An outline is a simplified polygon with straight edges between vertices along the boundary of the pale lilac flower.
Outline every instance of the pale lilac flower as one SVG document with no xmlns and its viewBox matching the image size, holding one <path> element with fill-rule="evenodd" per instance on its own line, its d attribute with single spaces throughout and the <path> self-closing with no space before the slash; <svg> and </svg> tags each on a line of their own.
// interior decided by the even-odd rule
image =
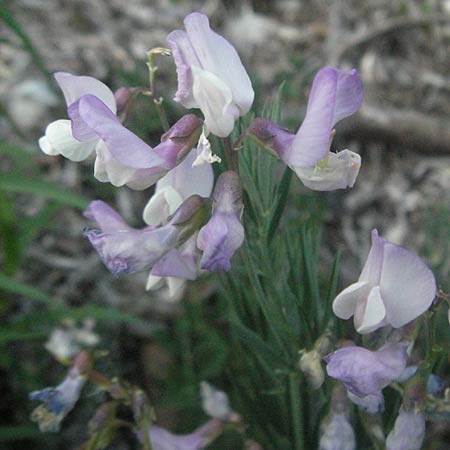
<svg viewBox="0 0 450 450">
<path fill-rule="evenodd" d="M 213 206 L 211 217 L 209 221 L 200 231 L 198 235 L 197 244 L 198 248 L 203 251 L 201 262 L 201 268 L 210 271 L 225 270 L 229 270 L 231 266 L 230 260 L 236 250 L 242 245 L 244 238 L 244 229 L 241 222 L 241 218 L 243 209 L 242 196 L 242 185 L 239 177 L 234 171 L 226 171 L 219 176 L 213 194 Z"/>
<path fill-rule="evenodd" d="M 291 168 L 308 188 L 320 191 L 327 191 L 352 187 L 356 180 L 361 164 L 361 159 L 359 155 L 347 149 L 337 153 L 329 152 L 333 136 L 335 123 L 355 113 L 361 105 L 363 92 L 361 82 L 355 70 L 345 71 L 329 67 L 325 67 L 319 70 L 314 79 L 309 99 L 305 118 L 295 135 L 265 119 L 255 119 L 249 127 L 249 134 L 261 144 L 272 151 Z"/>
<path fill-rule="evenodd" d="M 204 448 L 210 444 L 222 431 L 224 426 L 224 422 L 220 420 L 215 419 L 210 420 L 190 434 L 184 435 L 176 435 L 170 432 L 165 429 L 155 425 L 150 426 L 149 434 L 153 450 L 199 450 Z"/>
<path fill-rule="evenodd" d="M 167 41 L 172 51 L 177 70 L 178 88 L 174 100 L 181 103 L 185 108 L 200 108 L 204 115 L 206 128 L 214 134 L 221 137 L 227 137 L 233 129 L 235 120 L 249 111 L 254 99 L 254 92 L 248 75 L 234 47 L 225 39 L 210 29 L 208 16 L 194 12 L 185 17 L 184 22 L 186 31 L 182 30 L 175 30 L 168 35 Z"/>
<path fill-rule="evenodd" d="M 176 247 L 183 244 L 195 231 L 199 225 L 196 221 L 200 220 L 205 202 L 203 198 L 194 195 L 189 197 L 176 211 L 167 224 L 160 227 L 148 226 L 142 229 L 135 229 L 127 225 L 122 219 L 120 215 L 102 201 L 95 201 L 90 203 L 84 214 L 87 218 L 96 222 L 101 230 L 89 230 L 84 233 L 96 250 L 104 263 L 113 274 L 117 275 L 123 272 L 132 273 L 149 269 L 166 254 Z"/>
<path fill-rule="evenodd" d="M 96 136 L 102 140 L 96 148 L 97 154 L 94 175 L 101 181 L 108 181 L 117 187 L 125 184 L 134 189 L 143 189 L 152 185 L 183 160 L 200 136 L 202 125 L 200 120 L 192 114 L 184 116 L 177 122 L 162 136 L 161 141 L 155 148 L 151 148 L 141 139 L 122 125 L 116 115 L 111 112 L 101 100 L 92 95 L 85 95 L 68 107 L 68 113 L 72 123 L 73 136 L 80 141 L 90 140 Z"/>
<path fill-rule="evenodd" d="M 358 281 L 345 289 L 336 297 L 333 303 L 333 311 L 340 319 L 348 319 L 353 315 L 356 330 L 361 334 L 369 333 L 387 324 L 391 325 L 395 328 L 402 327 L 424 313 L 430 306 L 435 296 L 436 290 L 435 278 L 430 270 L 425 264 L 415 253 L 379 237 L 377 231 L 372 230 L 372 244 L 368 257 Z"/>
<path fill-rule="evenodd" d="M 190 196 L 195 194 L 205 197 L 209 197 L 212 191 L 214 178 L 211 164 L 206 164 L 198 166 L 192 166 L 197 154 L 194 148 L 181 163 L 157 182 L 154 195 L 150 199 L 143 212 L 143 219 L 149 225 L 160 225 L 166 223 L 168 217 Z M 147 281 L 146 289 L 159 288 L 165 281 L 169 288 L 169 300 L 178 299 L 184 289 L 185 279 L 195 279 L 197 274 L 198 254 L 196 247 L 196 237 L 195 235 L 179 248 L 171 251 L 154 265 Z M 166 276 L 170 272 L 173 276 Z"/>
<path fill-rule="evenodd" d="M 407 411 L 402 407 L 396 420 L 393 429 L 386 438 L 386 450 L 421 450 L 425 434 L 425 419 L 423 413 L 412 410 L 411 411 Z"/>
<path fill-rule="evenodd" d="M 321 425 L 321 432 L 319 446 L 319 450 L 355 450 L 356 446 L 356 442 L 354 432 L 352 427 L 345 412 L 336 412 L 332 411 L 328 417 L 324 421 Z"/>
<path fill-rule="evenodd" d="M 176 123 L 162 139 L 162 143 L 153 149 L 122 125 L 116 114 L 118 108 L 114 94 L 106 85 L 92 77 L 76 76 L 62 72 L 56 72 L 55 78 L 63 92 L 68 109 L 68 114 L 71 120 L 58 120 L 48 125 L 45 135 L 39 141 L 40 148 L 48 155 L 62 155 L 74 161 L 83 161 L 95 150 L 97 156 L 95 161 L 94 174 L 99 181 L 110 182 L 116 186 L 127 185 L 134 189 L 143 189 L 152 185 L 183 159 L 197 141 L 201 130 L 201 121 L 193 115 L 185 116 Z M 118 95 L 121 107 L 123 102 L 123 95 Z"/>
<path fill-rule="evenodd" d="M 42 390 L 32 392 L 28 395 L 31 401 L 39 401 L 43 403 L 34 410 L 31 416 L 32 421 L 38 422 L 40 430 L 44 432 L 58 432 L 60 428 L 60 423 L 74 407 L 80 396 L 83 387 L 87 380 L 86 372 L 89 365 L 89 358 L 86 352 L 80 352 L 75 358 L 71 368 L 70 368 L 66 377 L 61 384 L 56 387 L 48 387 Z"/>
<path fill-rule="evenodd" d="M 379 391 L 393 381 L 398 379 L 401 375 L 406 366 L 407 358 L 407 354 L 403 345 L 387 343 L 377 351 L 371 351 L 361 347 L 353 346 L 344 347 L 328 355 L 324 359 L 327 364 L 326 370 L 329 376 L 339 380 L 344 384 L 348 391 L 362 398 L 369 395 L 378 395 Z"/>
</svg>

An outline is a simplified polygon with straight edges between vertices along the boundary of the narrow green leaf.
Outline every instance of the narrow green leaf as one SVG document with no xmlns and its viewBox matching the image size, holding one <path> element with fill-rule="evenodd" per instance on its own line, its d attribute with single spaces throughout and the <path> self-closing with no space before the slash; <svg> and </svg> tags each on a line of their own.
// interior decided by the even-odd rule
<svg viewBox="0 0 450 450">
<path fill-rule="evenodd" d="M 3 174 L 0 178 L 0 190 L 18 193 L 27 193 L 46 198 L 51 199 L 62 204 L 75 207 L 83 210 L 88 206 L 89 201 L 81 196 L 66 190 L 55 184 L 22 177 L 22 178 L 13 175 Z"/>
<path fill-rule="evenodd" d="M 285 167 L 278 188 L 278 192 L 277 201 L 276 205 L 275 210 L 271 218 L 267 234 L 268 243 L 269 245 L 275 235 L 275 232 L 278 226 L 287 203 L 291 179 L 292 179 L 292 171 L 289 167 Z"/>
<path fill-rule="evenodd" d="M 11 293 L 16 294 L 46 303 L 47 304 L 56 306 L 58 303 L 55 299 L 41 291 L 27 284 L 13 279 L 0 272 L 0 289 Z"/>
</svg>

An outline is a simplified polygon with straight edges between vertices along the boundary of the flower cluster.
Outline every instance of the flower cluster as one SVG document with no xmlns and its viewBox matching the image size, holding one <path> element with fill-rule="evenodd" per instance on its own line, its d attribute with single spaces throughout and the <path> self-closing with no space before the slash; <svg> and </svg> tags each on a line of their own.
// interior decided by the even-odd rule
<svg viewBox="0 0 450 450">
<path fill-rule="evenodd" d="M 92 201 L 83 214 L 96 226 L 83 232 L 107 268 L 116 276 L 122 273 L 148 272 L 147 290 L 167 283 L 171 298 L 178 298 L 187 280 L 194 280 L 204 271 L 230 270 L 232 258 L 244 242 L 244 218 L 243 187 L 238 168 L 238 146 L 247 136 L 291 169 L 308 189 L 319 191 L 353 188 L 361 166 L 361 157 L 348 149 L 331 151 L 336 124 L 357 112 L 362 102 L 362 83 L 355 70 L 342 70 L 331 67 L 321 68 L 314 77 L 304 118 L 295 134 L 262 117 L 255 117 L 235 142 L 231 140 L 236 121 L 250 111 L 254 98 L 252 83 L 234 47 L 210 28 L 208 17 L 199 13 L 191 13 L 184 20 L 185 29 L 172 31 L 166 38 L 170 49 L 161 49 L 160 54 L 172 54 L 176 68 L 178 87 L 174 100 L 187 109 L 199 109 L 203 118 L 189 112 L 167 129 L 153 148 L 123 125 L 135 93 L 142 92 L 154 97 L 151 75 L 149 88 L 121 88 L 114 94 L 101 80 L 59 72 L 54 75 L 66 101 L 68 118 L 50 123 L 38 144 L 47 155 L 61 155 L 73 161 L 83 161 L 95 153 L 94 175 L 99 181 L 140 190 L 156 186 L 143 212 L 144 227 L 134 228 L 127 224 L 117 212 L 101 200 Z M 353 450 L 356 444 L 347 409 L 348 398 L 371 415 L 384 409 L 383 389 L 393 382 L 402 382 L 413 375 L 407 365 L 413 339 L 411 323 L 430 308 L 436 293 L 436 283 L 432 272 L 416 254 L 379 236 L 373 229 L 371 249 L 358 280 L 336 296 L 331 307 L 338 318 L 346 320 L 352 317 L 357 334 L 368 335 L 384 328 L 383 342 L 368 348 L 340 343 L 337 350 L 330 353 L 334 341 L 329 330 L 314 343 L 310 351 L 302 350 L 299 367 L 314 389 L 319 389 L 325 380 L 323 360 L 329 377 L 342 382 L 334 385 L 329 414 L 322 423 L 321 449 Z M 207 446 L 226 424 L 240 421 L 240 416 L 230 408 L 226 394 L 202 383 L 202 406 L 212 419 L 189 435 L 177 436 L 155 425 L 140 430 L 139 439 L 150 441 L 154 449 L 199 449 Z M 43 430 L 55 431 L 77 401 L 86 378 L 77 359 L 61 386 L 31 393 L 31 399 L 44 402 L 34 415 Z M 420 449 L 425 427 L 421 404 L 412 404 L 406 394 L 394 428 L 386 439 L 386 449 Z M 221 138 L 228 168 L 215 177 L 212 164 L 221 160 L 211 135 Z"/>
</svg>

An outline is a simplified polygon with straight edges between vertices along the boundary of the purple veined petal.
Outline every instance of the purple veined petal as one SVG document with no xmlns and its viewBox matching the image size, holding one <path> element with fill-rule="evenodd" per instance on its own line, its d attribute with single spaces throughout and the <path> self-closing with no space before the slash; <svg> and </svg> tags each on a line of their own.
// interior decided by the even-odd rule
<svg viewBox="0 0 450 450">
<path fill-rule="evenodd" d="M 101 233 L 91 230 L 85 231 L 84 235 L 88 238 L 104 263 L 111 272 L 115 275 L 122 273 L 134 273 L 150 269 L 156 262 L 176 245 L 178 230 L 174 227 L 169 225 L 158 229 L 151 227 L 141 230 L 136 230 L 124 232 Z"/>
<path fill-rule="evenodd" d="M 398 328 L 410 322 L 428 310 L 434 299 L 436 292 L 436 284 L 434 276 L 430 269 L 426 265 L 415 253 L 392 243 L 386 242 L 384 249 L 383 265 L 382 269 L 380 282 L 381 294 L 383 298 L 386 309 L 387 320 L 394 328 Z"/>
<path fill-rule="evenodd" d="M 175 94 L 174 101 L 180 102 L 185 108 L 199 108 L 192 94 L 192 90 L 193 78 L 191 68 L 193 66 L 202 67 L 200 61 L 199 61 L 186 32 L 182 30 L 176 30 L 168 34 L 167 41 L 172 52 L 176 66 L 178 85 L 177 93 Z"/>
<path fill-rule="evenodd" d="M 234 122 L 236 118 L 229 110 L 232 104 L 233 99 L 231 90 L 221 79 L 212 73 L 205 71 L 194 66 L 192 69 L 193 75 L 193 95 L 205 117 L 205 126 L 210 132 L 220 137 L 227 137 L 232 131 L 234 127 Z"/>
<path fill-rule="evenodd" d="M 386 310 L 380 292 L 380 286 L 375 286 L 370 291 L 366 301 L 358 303 L 355 311 L 354 320 L 354 324 L 357 332 L 363 334 L 369 333 L 383 326 L 386 314 Z"/>
<path fill-rule="evenodd" d="M 371 288 L 369 283 L 364 281 L 355 283 L 349 286 L 336 296 L 333 302 L 333 311 L 338 318 L 346 320 L 353 316 L 356 310 L 358 304 L 366 300 Z"/>
<path fill-rule="evenodd" d="M 95 200 L 90 202 L 83 214 L 87 219 L 95 222 L 103 232 L 116 232 L 133 230 L 133 228 L 126 224 L 120 215 L 112 208 L 104 202 L 99 200 Z"/>
<path fill-rule="evenodd" d="M 376 395 L 384 387 L 392 381 L 397 379 L 401 374 L 406 366 L 407 356 L 405 348 L 401 345 L 387 344 L 378 350 L 373 352 L 361 347 L 351 346 L 340 349 L 324 357 L 327 364 L 326 370 L 329 376 L 342 382 L 346 386 L 347 390 L 360 397 L 364 397 L 368 395 Z"/>
<path fill-rule="evenodd" d="M 49 155 L 61 155 L 73 161 L 78 162 L 87 159 L 93 151 L 98 141 L 97 136 L 93 141 L 81 142 L 73 137 L 70 120 L 58 120 L 49 124 L 46 129 L 45 134 L 39 141 L 39 145 L 43 152 Z"/>
<path fill-rule="evenodd" d="M 347 390 L 347 395 L 351 402 L 355 404 L 367 413 L 372 415 L 382 413 L 384 410 L 385 404 L 383 395 L 380 391 L 375 394 L 371 394 L 364 397 L 360 397 L 354 394 Z"/>
<path fill-rule="evenodd" d="M 116 102 L 113 92 L 102 82 L 90 76 L 77 76 L 64 72 L 56 72 L 54 76 L 64 95 L 68 107 L 84 95 L 89 94 L 96 96 L 99 99 L 111 110 L 114 115 L 116 114 Z"/>
<path fill-rule="evenodd" d="M 201 263 L 201 268 L 210 271 L 225 270 L 229 270 L 231 266 L 230 260 L 235 251 L 242 245 L 244 238 L 244 230 L 242 225 L 237 217 L 229 216 L 222 214 L 213 214 L 210 220 L 200 231 L 198 236 L 197 245 L 203 252 Z"/>
<path fill-rule="evenodd" d="M 201 68 L 215 75 L 223 81 L 231 90 L 234 104 L 239 108 L 239 115 L 243 115 L 248 112 L 253 102 L 254 97 L 254 93 L 251 82 L 236 50 L 227 40 L 210 29 L 208 17 L 206 15 L 195 12 L 188 15 L 184 21 L 185 26 L 188 37 L 197 56 L 201 64 Z"/>
<path fill-rule="evenodd" d="M 402 407 L 394 425 L 394 427 L 387 437 L 386 442 L 386 450 L 421 450 L 425 434 L 425 419 L 423 413 L 412 411 L 405 411 Z"/>
<path fill-rule="evenodd" d="M 333 126 L 341 120 L 357 112 L 361 105 L 363 97 L 363 90 L 362 83 L 355 69 L 348 71 L 335 69 L 337 74 L 337 80 L 336 95 L 333 118 Z"/>
<path fill-rule="evenodd" d="M 379 236 L 377 230 L 373 229 L 371 233 L 371 239 L 372 241 L 370 250 L 366 261 L 358 281 L 366 281 L 374 285 L 378 285 L 380 282 L 381 274 L 383 263 L 384 248 L 386 241 L 385 239 Z"/>
<path fill-rule="evenodd" d="M 337 76 L 336 71 L 329 68 L 319 70 L 314 79 L 309 99 L 305 118 L 296 134 L 289 151 L 286 155 L 286 159 L 288 164 L 295 167 L 309 167 L 324 159 L 328 151 L 333 123 L 334 107 L 336 98 Z"/>
<path fill-rule="evenodd" d="M 183 199 L 187 199 L 190 195 L 197 194 L 203 197 L 209 197 L 212 191 L 214 180 L 213 170 L 210 164 L 203 164 L 199 166 L 192 167 L 192 164 L 197 157 L 196 149 L 193 149 L 180 164 L 170 171 L 162 178 L 157 182 L 156 190 L 169 186 L 173 187 Z"/>
<path fill-rule="evenodd" d="M 149 146 L 137 136 L 123 126 L 112 112 L 107 107 L 103 102 L 96 97 L 91 95 L 85 95 L 68 107 L 68 114 L 72 122 L 72 129 L 74 137 L 80 140 L 85 140 L 94 134 L 103 140 L 107 146 L 113 157 L 126 166 L 137 169 L 146 169 L 158 167 L 170 169 L 166 160 L 162 158 Z"/>
</svg>

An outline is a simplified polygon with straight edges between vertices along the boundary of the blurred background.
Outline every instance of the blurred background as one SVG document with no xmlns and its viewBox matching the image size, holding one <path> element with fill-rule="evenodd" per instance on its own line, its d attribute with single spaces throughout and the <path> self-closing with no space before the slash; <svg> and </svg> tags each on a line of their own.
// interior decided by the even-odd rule
<svg viewBox="0 0 450 450">
<path fill-rule="evenodd" d="M 116 374 L 146 389 L 156 407 L 160 425 L 186 432 L 199 422 L 198 382 L 205 378 L 219 381 L 227 366 L 226 324 L 222 321 L 215 276 L 207 276 L 189 286 L 180 299 L 168 300 L 167 289 L 145 292 L 146 273 L 114 279 L 81 235 L 86 222 L 81 213 L 89 200 L 100 198 L 115 206 L 133 226 L 142 226 L 141 212 L 153 190 L 138 192 L 94 181 L 91 162 L 73 163 L 63 158 L 45 156 L 36 144 L 49 122 L 66 116 L 63 97 L 51 75 L 58 70 L 100 78 L 114 90 L 122 86 L 146 86 L 148 78 L 146 51 L 164 45 L 168 32 L 181 27 L 184 16 L 193 10 L 208 14 L 212 27 L 235 45 L 252 79 L 256 94 L 255 113 L 273 103 L 280 84 L 284 83 L 280 124 L 295 132 L 304 115 L 311 82 L 317 69 L 328 64 L 343 69 L 357 68 L 366 92 L 360 112 L 337 126 L 334 150 L 348 148 L 362 155 L 362 168 L 355 187 L 348 192 L 318 193 L 305 190 L 297 180 L 291 187 L 287 216 L 301 223 L 312 217 L 323 223 L 321 262 L 330 265 L 337 250 L 342 256 L 340 283 L 344 286 L 356 278 L 368 251 L 370 230 L 376 227 L 385 238 L 416 250 L 434 270 L 440 288 L 450 291 L 450 0 L 298 0 L 209 1 L 143 0 L 5 0 L 0 5 L 0 449 L 77 448 L 85 437 L 85 422 L 94 413 L 94 401 L 82 402 L 66 421 L 59 436 L 42 435 L 28 417 L 34 406 L 26 399 L 29 391 L 58 383 L 65 372 L 44 346 L 55 327 L 83 326 L 88 343 L 95 345 L 98 363 L 108 374 Z M 128 126 L 152 145 L 158 143 L 162 130 L 153 104 L 144 98 L 137 103 Z M 163 98 L 172 124 L 184 111 L 171 100 L 176 89 L 175 68 L 171 58 L 159 57 L 156 89 Z M 131 449 L 130 439 L 123 435 L 114 449 Z M 213 448 L 237 449 L 239 444 L 223 442 Z M 102 393 L 90 391 L 91 400 L 101 398 Z"/>
</svg>

